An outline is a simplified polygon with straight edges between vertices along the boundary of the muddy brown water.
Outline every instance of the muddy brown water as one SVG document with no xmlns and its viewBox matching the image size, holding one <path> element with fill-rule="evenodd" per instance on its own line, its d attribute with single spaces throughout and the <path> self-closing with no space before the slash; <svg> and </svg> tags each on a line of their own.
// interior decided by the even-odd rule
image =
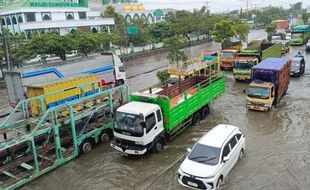
<svg viewBox="0 0 310 190">
<path fill-rule="evenodd" d="M 119 153 L 115 151 L 108 145 L 97 146 L 91 153 L 82 156 L 26 185 L 21 189 L 42 190 L 57 190 L 74 189 L 80 190 L 89 189 L 129 190 L 142 189 L 160 190 L 175 189 L 186 189 L 178 184 L 176 172 L 184 157 L 187 147 L 191 147 L 202 135 L 214 126 L 220 123 L 226 123 L 239 126 L 246 136 L 247 151 L 245 158 L 239 161 L 227 177 L 221 189 L 244 190 L 278 190 L 308 190 L 310 186 L 310 90 L 310 56 L 309 53 L 306 57 L 306 73 L 299 78 L 292 78 L 287 94 L 276 108 L 267 113 L 250 111 L 245 108 L 245 96 L 242 90 L 247 88 L 248 83 L 235 83 L 231 73 L 227 73 L 226 93 L 212 104 L 211 113 L 199 126 L 194 126 L 187 129 L 168 144 L 163 152 L 159 154 L 152 154 L 140 157 L 124 157 Z M 155 73 L 140 74 L 136 69 L 135 77 L 129 78 L 129 84 L 137 89 L 147 84 L 157 82 L 156 77 L 151 77 Z M 293 55 L 305 47 L 293 47 L 289 55 Z M 163 57 L 152 58 L 160 62 L 165 61 Z M 137 65 L 142 72 L 144 68 Z M 149 68 L 147 63 L 144 69 Z M 200 51 L 198 46 L 196 53 Z"/>
</svg>

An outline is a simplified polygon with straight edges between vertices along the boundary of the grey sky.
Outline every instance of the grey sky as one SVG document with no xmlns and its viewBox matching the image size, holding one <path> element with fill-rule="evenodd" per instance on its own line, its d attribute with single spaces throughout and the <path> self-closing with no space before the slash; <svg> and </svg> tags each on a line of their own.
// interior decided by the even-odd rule
<svg viewBox="0 0 310 190">
<path fill-rule="evenodd" d="M 245 4 L 246 0 L 140 0 L 141 4 L 142 2 L 146 8 L 146 9 L 167 8 L 184 9 L 191 10 L 195 8 L 199 8 L 203 6 L 204 2 L 208 1 L 212 12 L 221 12 L 225 11 L 239 9 L 242 7 L 244 10 L 246 6 Z M 260 7 L 267 6 L 271 4 L 273 6 L 283 6 L 284 8 L 288 8 L 290 3 L 302 2 L 303 3 L 303 7 L 306 8 L 306 6 L 310 6 L 310 0 L 249 0 L 249 2 L 252 2 L 249 7 L 253 7 L 254 8 L 255 6 Z"/>
</svg>

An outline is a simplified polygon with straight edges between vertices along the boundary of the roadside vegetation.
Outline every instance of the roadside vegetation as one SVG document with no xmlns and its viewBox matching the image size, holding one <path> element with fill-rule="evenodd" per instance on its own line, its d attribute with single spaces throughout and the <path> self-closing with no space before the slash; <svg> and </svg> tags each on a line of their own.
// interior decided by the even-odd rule
<svg viewBox="0 0 310 190">
<path fill-rule="evenodd" d="M 39 55 L 44 58 L 44 55 L 54 55 L 65 61 L 68 57 L 65 55 L 77 50 L 81 56 L 87 56 L 92 53 L 118 50 L 123 54 L 128 53 L 124 51 L 125 47 L 146 46 L 148 44 L 151 49 L 155 48 L 155 44 L 163 42 L 164 47 L 173 46 L 169 50 L 169 60 L 172 62 L 177 62 L 185 58 L 180 49 L 196 40 L 203 39 L 214 40 L 217 42 L 223 42 L 233 37 L 246 41 L 250 28 L 246 20 L 253 20 L 256 24 L 254 28 L 265 28 L 269 35 L 274 27 L 269 23 L 276 19 L 285 19 L 291 15 L 301 15 L 305 23 L 309 19 L 309 14 L 302 8 L 302 4 L 298 2 L 293 5 L 291 9 L 284 10 L 283 8 L 272 7 L 268 7 L 261 10 L 254 10 L 247 12 L 240 10 L 225 14 L 212 14 L 204 6 L 199 10 L 194 10 L 193 12 L 182 10 L 183 11 L 168 12 L 165 16 L 165 22 L 161 22 L 149 24 L 147 20 L 140 19 L 126 22 L 124 17 L 116 13 L 114 8 L 109 6 L 102 15 L 104 17 L 114 18 L 116 26 L 111 29 L 110 35 L 107 30 L 85 32 L 73 31 L 63 37 L 54 32 L 35 34 L 18 34 L 14 35 L 5 30 L 3 34 L 7 37 L 11 66 L 20 66 L 27 60 L 34 58 Z M 130 36 L 125 32 L 128 26 L 136 26 L 138 33 Z M 5 55 L 3 45 L 1 42 L 0 53 L 0 61 L 3 63 Z M 174 46 L 175 41 L 182 42 L 180 46 Z"/>
</svg>

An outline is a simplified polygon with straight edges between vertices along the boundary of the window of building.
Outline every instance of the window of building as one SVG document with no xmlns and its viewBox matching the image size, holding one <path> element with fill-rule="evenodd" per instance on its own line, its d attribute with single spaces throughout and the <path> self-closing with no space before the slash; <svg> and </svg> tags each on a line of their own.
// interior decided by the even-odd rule
<svg viewBox="0 0 310 190">
<path fill-rule="evenodd" d="M 26 22 L 35 22 L 36 20 L 35 13 L 25 13 L 25 18 Z"/>
<path fill-rule="evenodd" d="M 86 12 L 78 12 L 79 18 L 80 20 L 85 19 L 86 19 Z"/>
<path fill-rule="evenodd" d="M 74 20 L 74 13 L 72 12 L 67 12 L 65 13 L 66 17 L 66 20 Z"/>
<path fill-rule="evenodd" d="M 7 25 L 11 25 L 11 20 L 8 16 L 6 19 L 6 21 Z"/>
<path fill-rule="evenodd" d="M 16 25 L 17 24 L 17 20 L 15 16 L 14 17 L 13 15 L 12 20 L 13 25 Z"/>
<path fill-rule="evenodd" d="M 52 20 L 51 19 L 51 13 L 49 12 L 45 12 L 41 13 L 41 14 L 43 22 L 44 21 Z"/>
<path fill-rule="evenodd" d="M 2 18 L 2 25 L 5 26 L 6 24 L 5 20 L 6 19 Z"/>
<path fill-rule="evenodd" d="M 18 21 L 19 23 L 23 23 L 23 19 L 21 15 L 18 16 Z"/>
<path fill-rule="evenodd" d="M 98 32 L 96 28 L 94 27 L 90 30 L 94 33 L 97 33 Z"/>
</svg>

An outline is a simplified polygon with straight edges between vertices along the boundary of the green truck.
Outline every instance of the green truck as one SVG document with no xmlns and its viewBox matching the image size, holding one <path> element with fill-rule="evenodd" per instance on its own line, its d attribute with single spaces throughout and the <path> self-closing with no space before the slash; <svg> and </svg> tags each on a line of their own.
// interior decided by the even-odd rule
<svg viewBox="0 0 310 190">
<path fill-rule="evenodd" d="M 223 73 L 219 73 L 208 76 L 196 76 L 186 79 L 179 83 L 172 86 L 167 85 L 162 88 L 152 88 L 145 92 L 139 92 L 131 94 L 131 101 L 116 110 L 116 123 L 114 127 L 114 135 L 115 139 L 111 142 L 111 146 L 118 151 L 126 155 L 142 155 L 150 151 L 158 152 L 162 150 L 165 143 L 170 139 L 174 137 L 187 127 L 198 124 L 200 120 L 205 118 L 209 112 L 209 105 L 214 99 L 223 94 L 225 87 L 225 79 Z"/>
<path fill-rule="evenodd" d="M 58 95 L 72 89 L 65 89 L 46 94 L 21 101 L 12 111 L 10 115 L 4 120 L 0 126 L 0 189 L 11 190 L 15 189 L 37 178 L 54 169 L 67 163 L 81 154 L 90 152 L 94 145 L 108 140 L 113 133 L 114 119 L 114 110 L 128 100 L 128 87 L 124 85 L 113 89 L 99 90 L 95 87 L 92 94 L 80 93 L 79 99 L 62 104 L 46 110 L 41 109 L 38 117 L 32 117 L 30 106 L 32 100 L 39 101 L 42 108 L 47 96 Z M 87 85 L 96 86 L 100 81 Z M 76 86 L 82 90 L 83 86 Z M 67 115 L 62 114 L 66 111 Z"/>
<path fill-rule="evenodd" d="M 310 25 L 299 25 L 294 27 L 291 33 L 292 33 L 291 38 L 291 45 L 302 45 L 306 43 L 310 37 Z"/>
<path fill-rule="evenodd" d="M 256 43 L 244 50 L 240 50 L 235 60 L 235 64 L 234 66 L 233 73 L 235 80 L 250 80 L 251 78 L 252 71 L 252 67 L 256 65 L 263 60 L 269 57 L 273 57 L 277 58 L 281 57 L 282 46 L 281 43 Z"/>
</svg>

